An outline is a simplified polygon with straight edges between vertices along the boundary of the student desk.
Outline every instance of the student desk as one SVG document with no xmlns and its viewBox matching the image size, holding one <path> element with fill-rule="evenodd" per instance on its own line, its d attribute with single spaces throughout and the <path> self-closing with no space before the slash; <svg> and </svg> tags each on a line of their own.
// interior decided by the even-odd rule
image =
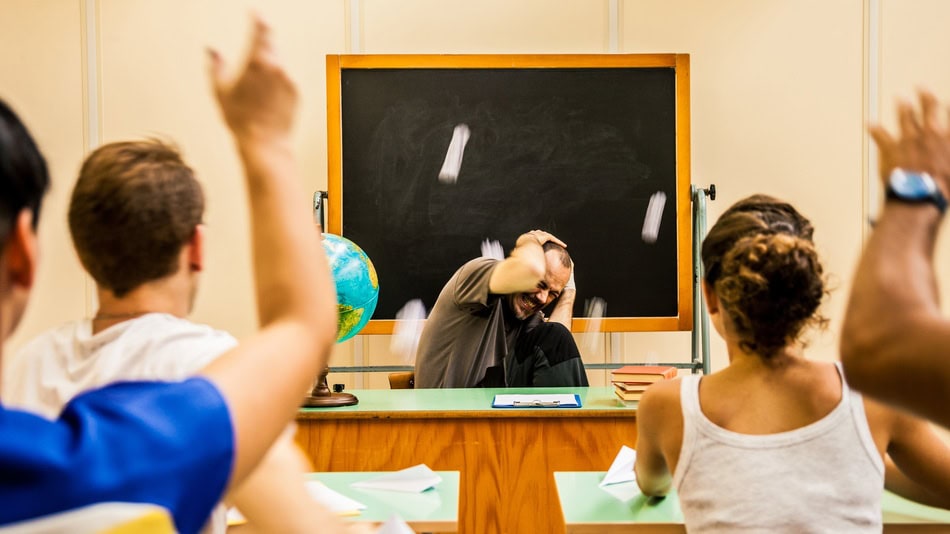
<svg viewBox="0 0 950 534">
<path fill-rule="evenodd" d="M 367 506 L 361 513 L 347 518 L 353 521 L 368 522 L 379 524 L 388 520 L 392 515 L 397 514 L 416 532 L 458 532 L 459 473 L 455 471 L 437 471 L 442 480 L 435 488 L 421 493 L 406 493 L 350 487 L 351 483 L 367 480 L 383 474 L 382 472 L 312 473 L 307 477 L 319 481 L 334 490 Z"/>
<path fill-rule="evenodd" d="M 686 532 L 675 492 L 661 500 L 647 498 L 639 492 L 634 481 L 601 488 L 597 487 L 605 472 L 595 472 L 555 472 L 554 476 L 567 533 L 572 534 L 654 533 L 661 534 Z M 882 496 L 884 532 L 889 534 L 908 533 L 933 533 L 950 531 L 950 511 L 941 510 L 911 502 L 886 491 Z"/>
<path fill-rule="evenodd" d="M 634 446 L 636 442 L 635 410 L 618 404 L 610 387 L 589 388 L 355 390 L 360 404 L 350 407 L 302 409 L 297 414 L 297 441 L 312 460 L 315 472 L 396 470 L 424 463 L 434 470 L 460 471 L 459 532 L 467 533 L 563 532 L 564 524 L 558 510 L 556 490 L 550 479 L 553 471 L 606 470 L 622 445 Z M 498 393 L 578 393 L 582 399 L 583 408 L 541 408 L 491 409 L 492 398 Z"/>
</svg>

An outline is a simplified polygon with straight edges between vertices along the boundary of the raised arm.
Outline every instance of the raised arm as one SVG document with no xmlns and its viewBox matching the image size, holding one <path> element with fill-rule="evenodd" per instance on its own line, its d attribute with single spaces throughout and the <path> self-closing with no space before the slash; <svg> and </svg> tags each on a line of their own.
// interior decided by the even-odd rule
<svg viewBox="0 0 950 534">
<path fill-rule="evenodd" d="M 515 247 L 506 259 L 496 266 L 489 281 L 489 291 L 494 294 L 510 294 L 531 291 L 537 288 L 538 283 L 544 278 L 546 271 L 546 262 L 543 249 L 544 242 L 553 241 L 563 246 L 567 246 L 551 234 L 540 230 L 534 230 L 519 236 Z"/>
<path fill-rule="evenodd" d="M 941 216 L 936 207 L 927 203 L 911 204 L 891 201 L 886 203 L 862 256 L 855 276 L 843 326 L 841 341 L 842 359 L 849 383 L 873 397 L 909 410 L 950 427 L 950 411 L 944 409 L 950 401 L 950 323 L 941 315 L 933 260 L 934 248 Z M 895 140 L 881 127 L 871 127 L 871 133 L 880 150 L 882 177 L 887 177 L 895 167 L 930 173 L 946 196 L 950 179 L 950 135 L 937 119 L 937 103 L 932 95 L 924 93 L 921 97 L 921 117 L 909 103 L 899 105 L 900 135 Z"/>
<path fill-rule="evenodd" d="M 230 75 L 218 53 L 211 52 L 213 85 L 223 116 L 233 135 L 244 168 L 250 206 L 255 285 L 261 330 L 208 366 L 202 373 L 216 385 L 228 403 L 235 435 L 235 457 L 230 486 L 239 485 L 294 416 L 302 398 L 319 371 L 325 367 L 336 333 L 336 298 L 329 269 L 310 218 L 292 147 L 291 131 L 297 103 L 297 90 L 274 56 L 269 29 L 259 20 L 255 20 L 252 40 L 245 66 L 235 75 Z"/>
</svg>

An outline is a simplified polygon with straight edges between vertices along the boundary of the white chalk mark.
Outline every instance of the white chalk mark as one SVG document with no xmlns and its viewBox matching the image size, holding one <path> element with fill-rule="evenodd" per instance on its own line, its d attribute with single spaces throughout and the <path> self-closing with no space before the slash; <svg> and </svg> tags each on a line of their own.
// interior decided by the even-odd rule
<svg viewBox="0 0 950 534">
<path fill-rule="evenodd" d="M 505 258 L 504 250 L 500 243 L 496 240 L 484 239 L 481 245 L 481 251 L 482 257 L 490 258 L 500 260 L 504 260 Z"/>
<path fill-rule="evenodd" d="M 662 192 L 656 192 L 651 196 L 644 219 L 641 237 L 647 243 L 655 243 L 658 237 L 659 229 L 666 200 L 666 195 Z"/>
<path fill-rule="evenodd" d="M 421 299 L 414 299 L 405 304 L 396 314 L 396 321 L 394 326 L 390 349 L 393 354 L 398 355 L 406 364 L 414 364 L 417 348 L 426 317 L 426 309 Z"/>
<path fill-rule="evenodd" d="M 588 355 L 595 355 L 599 352 L 604 335 L 601 331 L 602 320 L 605 315 L 606 307 L 606 301 L 599 297 L 594 297 L 586 302 L 585 309 L 585 315 L 588 319 L 587 327 L 585 330 L 585 345 Z"/>
<path fill-rule="evenodd" d="M 457 181 L 462 164 L 464 149 L 470 136 L 470 128 L 465 124 L 460 124 L 454 127 L 452 138 L 449 144 L 443 164 L 438 176 L 440 182 L 448 184 L 453 184 Z"/>
</svg>

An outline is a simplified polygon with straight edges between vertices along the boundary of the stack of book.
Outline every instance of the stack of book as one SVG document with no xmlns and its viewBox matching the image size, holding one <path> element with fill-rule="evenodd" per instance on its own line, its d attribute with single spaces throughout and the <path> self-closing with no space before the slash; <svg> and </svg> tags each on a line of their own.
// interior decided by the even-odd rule
<svg viewBox="0 0 950 534">
<path fill-rule="evenodd" d="M 662 380 L 674 378 L 677 374 L 676 368 L 671 366 L 658 366 L 628 365 L 611 372 L 611 381 L 614 386 L 615 394 L 621 402 L 627 405 L 637 405 L 647 387 L 656 382 Z"/>
</svg>

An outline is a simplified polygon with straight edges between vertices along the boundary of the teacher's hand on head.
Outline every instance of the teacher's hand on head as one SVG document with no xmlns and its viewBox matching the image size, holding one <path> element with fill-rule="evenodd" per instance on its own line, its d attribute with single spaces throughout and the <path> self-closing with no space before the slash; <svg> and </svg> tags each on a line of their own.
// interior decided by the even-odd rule
<svg viewBox="0 0 950 534">
<path fill-rule="evenodd" d="M 548 242 L 553 242 L 563 247 L 567 248 L 567 244 L 562 241 L 553 235 L 549 233 L 542 230 L 533 230 L 527 233 L 535 238 L 539 243 L 539 244 L 543 245 Z"/>
<path fill-rule="evenodd" d="M 259 17 L 255 16 L 253 34 L 245 68 L 237 74 L 232 73 L 218 52 L 209 48 L 211 74 L 215 93 L 226 122 L 237 137 L 276 140 L 289 139 L 298 98 L 296 87 L 283 68 L 274 51 L 270 29 Z"/>
<path fill-rule="evenodd" d="M 920 115 L 910 102 L 902 102 L 898 105 L 899 135 L 895 138 L 879 124 L 869 127 L 870 134 L 878 146 L 879 152 L 881 177 L 886 183 L 891 172 L 896 168 L 930 173 L 941 186 L 945 195 L 950 191 L 950 133 L 938 117 L 938 102 L 932 94 L 922 90 L 919 95 L 920 105 Z"/>
</svg>

